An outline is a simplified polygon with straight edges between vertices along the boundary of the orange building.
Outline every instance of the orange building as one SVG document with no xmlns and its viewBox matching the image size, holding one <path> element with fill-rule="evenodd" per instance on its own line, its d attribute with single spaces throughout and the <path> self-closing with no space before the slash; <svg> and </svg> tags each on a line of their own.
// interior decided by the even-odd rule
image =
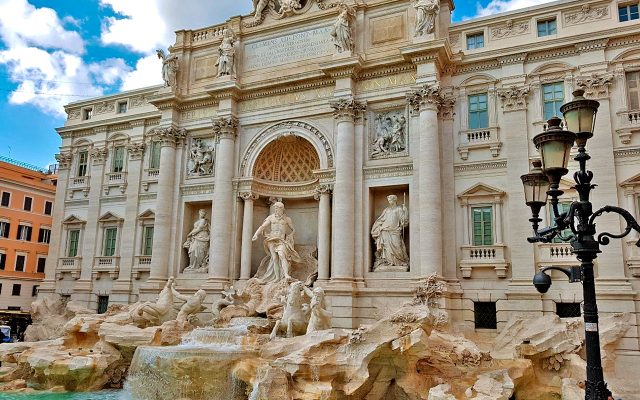
<svg viewBox="0 0 640 400">
<path fill-rule="evenodd" d="M 56 176 L 36 167 L 0 156 L 0 317 L 13 314 L 17 311 L 29 311 L 31 302 L 35 299 L 40 282 L 44 279 L 45 265 L 52 228 L 52 217 L 53 205 L 56 188 Z"/>
</svg>

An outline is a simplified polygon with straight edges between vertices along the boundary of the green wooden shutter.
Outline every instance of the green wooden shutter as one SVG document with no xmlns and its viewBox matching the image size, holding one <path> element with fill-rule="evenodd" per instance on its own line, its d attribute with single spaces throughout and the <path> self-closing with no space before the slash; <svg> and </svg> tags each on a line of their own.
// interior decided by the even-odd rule
<svg viewBox="0 0 640 400">
<path fill-rule="evenodd" d="M 154 226 L 147 226 L 144 230 L 144 236 L 143 255 L 148 256 L 152 255 L 153 240 L 154 230 Z"/>
<path fill-rule="evenodd" d="M 70 230 L 69 233 L 68 251 L 67 256 L 70 257 L 76 257 L 78 253 L 78 246 L 80 230 Z"/>
<path fill-rule="evenodd" d="M 104 241 L 103 256 L 110 257 L 115 255 L 116 246 L 117 232 L 117 228 L 106 228 L 104 235 Z"/>
</svg>

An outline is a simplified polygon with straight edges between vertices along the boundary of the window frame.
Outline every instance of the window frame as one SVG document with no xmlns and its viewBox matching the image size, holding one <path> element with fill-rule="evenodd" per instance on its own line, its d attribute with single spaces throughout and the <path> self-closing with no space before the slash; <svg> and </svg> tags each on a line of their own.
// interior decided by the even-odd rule
<svg viewBox="0 0 640 400">
<path fill-rule="evenodd" d="M 622 23 L 625 22 L 629 22 L 636 21 L 640 19 L 640 4 L 637 2 L 625 2 L 618 4 L 618 22 Z M 622 18 L 622 12 L 623 8 L 625 10 L 626 18 L 624 21 Z M 631 8 L 635 6 L 635 18 L 631 18 L 633 14 Z"/>
<path fill-rule="evenodd" d="M 86 121 L 92 119 L 93 117 L 93 107 L 87 107 L 82 109 L 82 120 Z"/>
<path fill-rule="evenodd" d="M 489 118 L 489 92 L 482 92 L 478 93 L 467 94 L 468 126 L 469 130 L 487 129 L 490 125 Z M 479 100 L 484 96 L 484 108 L 478 108 L 483 102 Z M 477 109 L 473 110 L 474 105 Z"/>
<path fill-rule="evenodd" d="M 45 226 L 40 226 L 38 233 L 38 243 L 43 244 L 50 244 L 52 230 L 51 227 Z M 45 235 L 45 232 L 49 232 L 47 233 Z"/>
<path fill-rule="evenodd" d="M 111 173 L 120 173 L 125 172 L 126 148 L 124 145 L 115 145 L 112 152 L 111 167 Z"/>
<path fill-rule="evenodd" d="M 44 256 L 40 256 L 40 254 L 37 258 L 36 265 L 36 273 L 40 273 L 44 274 L 46 270 L 46 262 L 47 258 Z M 40 271 L 40 266 L 41 260 L 43 260 L 42 271 Z"/>
<path fill-rule="evenodd" d="M 557 19 L 554 15 L 554 17 L 544 18 L 546 19 L 540 19 L 536 21 L 537 35 L 537 37 L 546 37 L 554 35 L 557 35 Z M 553 32 L 549 32 L 549 23 L 551 23 L 551 21 L 554 25 L 553 30 Z M 541 24 L 545 27 L 545 31 L 542 35 L 540 29 L 541 25 Z"/>
<path fill-rule="evenodd" d="M 23 285 L 14 283 L 12 287 L 12 296 L 20 296 L 21 294 L 21 290 L 22 286 Z M 16 289 L 17 287 L 17 291 Z"/>
<path fill-rule="evenodd" d="M 543 120 L 546 121 L 555 116 L 561 117 L 560 108 L 565 102 L 566 96 L 565 89 L 565 85 L 564 81 L 556 81 L 542 84 L 541 88 L 542 112 Z M 546 94 L 545 89 L 549 87 L 553 87 L 553 91 L 554 97 L 552 100 L 546 100 Z M 554 115 L 547 116 L 547 109 L 546 104 L 553 104 L 554 110 Z M 558 93 L 562 93 L 562 99 L 557 99 L 554 95 Z M 556 89 L 560 88 L 560 90 Z"/>
<path fill-rule="evenodd" d="M 27 265 L 27 254 L 25 253 L 20 252 L 16 252 L 15 256 L 14 269 L 15 272 L 25 272 Z M 20 257 L 23 261 L 22 264 L 19 270 L 18 261 Z"/>
<path fill-rule="evenodd" d="M 489 330 L 493 330 L 497 329 L 497 302 L 493 301 L 474 301 L 474 329 L 478 330 L 479 329 L 485 330 L 485 329 Z M 490 319 L 486 325 L 480 325 L 480 322 L 486 322 L 484 321 L 480 321 L 479 315 L 479 311 L 480 306 L 487 307 L 493 307 L 494 314 L 493 318 Z"/>
<path fill-rule="evenodd" d="M 32 297 L 37 297 L 39 289 L 39 285 L 34 285 L 32 288 Z"/>
<path fill-rule="evenodd" d="M 53 202 L 48 200 L 45 200 L 43 210 L 43 214 L 49 216 L 51 216 L 53 211 Z M 49 209 L 47 213 L 47 210 L 47 206 L 49 206 Z"/>
<path fill-rule="evenodd" d="M 10 220 L 0 220 L 0 227 L 6 226 L 6 228 L 0 229 L 0 238 L 9 239 L 11 224 Z"/>
<path fill-rule="evenodd" d="M 89 163 L 89 151 L 86 149 L 82 149 L 77 152 L 77 161 L 75 171 L 76 173 L 76 177 L 87 177 L 89 169 L 88 167 Z"/>
<path fill-rule="evenodd" d="M 128 101 L 126 100 L 122 101 L 118 101 L 116 104 L 116 109 L 118 114 L 123 114 L 127 112 L 128 112 Z M 122 109 L 122 106 L 124 106 L 124 109 Z"/>
<path fill-rule="evenodd" d="M 16 240 L 30 242 L 32 238 L 32 235 L 33 229 L 31 225 L 23 222 L 18 223 L 18 229 L 16 233 Z M 26 235 L 25 233 L 26 230 Z"/>
<path fill-rule="evenodd" d="M 101 257 L 115 257 L 117 253 L 119 233 L 119 230 L 117 226 L 105 226 L 103 229 L 103 235 Z M 110 232 L 115 232 L 112 238 L 108 237 Z"/>
<path fill-rule="evenodd" d="M 152 140 L 150 143 L 149 156 L 148 165 L 150 170 L 159 170 L 160 166 L 161 156 L 161 142 L 158 140 Z"/>
<path fill-rule="evenodd" d="M 153 256 L 153 243 L 155 231 L 155 227 L 152 223 L 148 225 L 143 225 L 142 234 L 142 244 L 141 255 L 146 256 Z M 151 230 L 151 237 L 149 238 L 147 234 L 148 230 Z M 150 244 L 148 242 L 150 238 Z"/>
<path fill-rule="evenodd" d="M 3 207 L 10 208 L 11 204 L 12 193 L 7 191 L 2 191 L 1 197 L 0 200 L 0 207 Z M 3 204 L 4 203 L 5 195 L 8 195 L 7 205 Z"/>
<path fill-rule="evenodd" d="M 97 299 L 97 308 L 96 310 L 97 314 L 105 314 L 108 309 L 109 304 L 109 300 L 110 300 L 108 295 L 99 295 Z"/>
<path fill-rule="evenodd" d="M 494 246 L 496 241 L 495 236 L 495 229 L 494 225 L 495 219 L 494 215 L 495 211 L 493 204 L 488 204 L 484 205 L 480 204 L 470 206 L 471 220 L 471 235 L 472 233 L 471 241 L 472 246 L 476 246 L 480 247 L 485 246 Z M 481 225 L 482 233 L 480 238 L 483 243 L 477 244 L 476 241 L 476 231 L 475 227 L 476 223 L 475 216 L 475 210 L 479 210 L 483 210 L 480 214 L 483 218 L 480 223 Z M 485 229 L 487 223 L 490 227 L 489 239 L 490 243 L 485 243 L 486 238 L 487 240 Z M 490 221 L 484 221 L 485 212 L 484 210 L 490 210 Z"/>
<path fill-rule="evenodd" d="M 6 249 L 1 249 L 0 252 L 0 271 L 2 271 L 6 270 L 6 264 L 7 256 L 5 250 Z"/>
<path fill-rule="evenodd" d="M 475 50 L 483 48 L 487 47 L 486 46 L 485 35 L 485 31 L 477 31 L 475 32 L 467 33 L 465 36 L 466 46 L 466 50 Z M 481 45 L 478 45 L 478 38 L 482 38 L 482 42 Z M 473 40 L 473 46 L 470 46 L 470 40 Z"/>
<path fill-rule="evenodd" d="M 32 212 L 33 208 L 33 197 L 25 195 L 23 201 L 23 211 Z M 27 202 L 29 205 L 28 209 L 27 207 Z"/>
<path fill-rule="evenodd" d="M 72 228 L 67 231 L 67 240 L 66 249 L 65 253 L 67 258 L 77 257 L 79 248 L 80 248 L 79 244 L 81 243 L 81 229 L 78 227 Z M 77 240 L 75 241 L 75 248 L 70 245 L 74 242 L 72 240 L 72 236 L 74 232 L 77 232 Z M 72 249 L 75 249 L 74 254 L 70 254 Z"/>
</svg>

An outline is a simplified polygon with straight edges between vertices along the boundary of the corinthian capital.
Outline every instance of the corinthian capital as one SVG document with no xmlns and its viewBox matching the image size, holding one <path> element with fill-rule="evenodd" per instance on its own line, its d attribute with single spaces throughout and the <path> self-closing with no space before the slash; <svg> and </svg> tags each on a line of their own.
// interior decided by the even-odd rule
<svg viewBox="0 0 640 400">
<path fill-rule="evenodd" d="M 238 119 L 234 116 L 226 116 L 224 117 L 218 117 L 213 119 L 212 125 L 214 134 L 218 139 L 225 138 L 235 139 L 237 132 L 237 128 L 239 123 Z"/>
<path fill-rule="evenodd" d="M 94 164 L 100 164 L 104 163 L 107 157 L 108 153 L 108 149 L 105 147 L 95 147 L 90 150 L 89 154 Z"/>
<path fill-rule="evenodd" d="M 581 76 L 576 78 L 576 85 L 585 91 L 584 97 L 592 99 L 604 99 L 609 97 L 609 86 L 614 82 L 614 74 L 608 73 L 594 73 L 588 76 Z"/>
<path fill-rule="evenodd" d="M 178 128 L 171 126 L 167 127 L 161 127 L 155 128 L 152 132 L 152 136 L 159 138 L 163 146 L 175 146 L 183 142 L 186 136 L 186 129 L 182 128 Z"/>
<path fill-rule="evenodd" d="M 320 200 L 321 195 L 325 194 L 330 195 L 333 190 L 333 185 L 329 184 L 321 184 L 315 189 L 314 198 L 316 200 Z"/>
<path fill-rule="evenodd" d="M 357 118 L 361 117 L 366 110 L 366 102 L 362 102 L 358 101 L 351 97 L 345 97 L 347 98 L 342 98 L 330 100 L 329 104 L 334 111 L 333 112 L 334 118 L 340 120 L 349 120 L 353 121 Z"/>
<path fill-rule="evenodd" d="M 520 86 L 520 87 L 513 85 L 513 86 L 506 88 L 499 89 L 497 93 L 500 98 L 501 98 L 503 107 L 505 112 L 512 111 L 526 110 L 527 104 L 527 97 L 530 92 L 530 86 Z"/>
<path fill-rule="evenodd" d="M 141 142 L 139 143 L 131 143 L 127 146 L 127 150 L 130 158 L 132 160 L 140 160 L 142 157 L 144 153 L 145 148 L 145 144 Z"/>
<path fill-rule="evenodd" d="M 61 169 L 67 169 L 71 167 L 72 159 L 72 154 L 68 152 L 57 154 L 56 153 L 55 157 L 58 163 L 58 168 Z"/>
<path fill-rule="evenodd" d="M 246 201 L 251 200 L 257 200 L 259 197 L 259 195 L 253 192 L 249 191 L 242 191 L 238 193 L 238 196 L 242 199 Z"/>
<path fill-rule="evenodd" d="M 438 83 L 428 83 L 407 93 L 406 98 L 412 112 L 417 113 L 422 110 L 431 109 L 437 111 L 443 102 L 443 95 L 440 87 Z"/>
</svg>

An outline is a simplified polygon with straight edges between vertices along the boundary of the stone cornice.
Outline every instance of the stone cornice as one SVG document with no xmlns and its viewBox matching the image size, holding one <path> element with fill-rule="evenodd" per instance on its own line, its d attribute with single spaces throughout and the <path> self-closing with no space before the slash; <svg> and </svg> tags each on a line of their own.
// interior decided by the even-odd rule
<svg viewBox="0 0 640 400">
<path fill-rule="evenodd" d="M 283 94 L 318 88 L 333 86 L 336 82 L 332 79 L 323 77 L 323 78 L 302 82 L 293 85 L 279 86 L 272 87 L 268 89 L 258 90 L 252 92 L 246 91 L 241 94 L 240 100 L 248 100 Z"/>
<path fill-rule="evenodd" d="M 459 173 L 471 171 L 478 171 L 496 169 L 503 169 L 507 168 L 507 161 L 505 160 L 503 161 L 496 161 L 465 164 L 455 165 L 454 168 L 455 173 Z"/>
<path fill-rule="evenodd" d="M 323 63 L 320 64 L 320 68 L 325 74 L 333 79 L 336 79 L 348 77 L 355 77 L 363 67 L 364 61 L 359 54 L 355 56 Z"/>
<path fill-rule="evenodd" d="M 206 92 L 216 101 L 227 99 L 237 99 L 241 96 L 242 88 L 236 80 L 229 80 L 227 81 L 221 82 L 211 85 L 205 87 Z"/>
<path fill-rule="evenodd" d="M 433 61 L 435 62 L 441 70 L 443 69 L 452 62 L 453 56 L 449 43 L 447 38 L 444 38 L 424 43 L 413 44 L 402 48 L 400 48 L 400 52 L 406 60 L 416 65 Z"/>
<path fill-rule="evenodd" d="M 147 98 L 148 103 L 154 105 L 157 109 L 162 110 L 174 108 L 179 108 L 182 102 L 181 97 L 175 93 L 165 89 L 159 91 L 153 95 Z"/>
<path fill-rule="evenodd" d="M 404 163 L 402 164 L 390 165 L 370 167 L 364 167 L 363 172 L 365 179 L 375 179 L 393 177 L 397 177 L 408 176 L 412 175 L 413 169 L 413 163 Z"/>
<path fill-rule="evenodd" d="M 93 129 L 97 128 L 106 129 L 106 131 L 115 131 L 114 127 L 118 127 L 117 131 L 123 129 L 124 125 L 128 124 L 131 126 L 149 125 L 149 120 L 154 120 L 159 118 L 159 112 L 149 112 L 142 114 L 137 114 L 133 116 L 117 118 L 99 121 L 92 121 L 81 124 L 56 128 L 56 130 L 62 139 L 74 137 L 91 135 L 95 133 Z"/>
<path fill-rule="evenodd" d="M 624 149 L 614 150 L 614 157 L 616 158 L 620 158 L 635 157 L 640 156 L 640 148 L 630 148 L 628 149 Z"/>
</svg>

